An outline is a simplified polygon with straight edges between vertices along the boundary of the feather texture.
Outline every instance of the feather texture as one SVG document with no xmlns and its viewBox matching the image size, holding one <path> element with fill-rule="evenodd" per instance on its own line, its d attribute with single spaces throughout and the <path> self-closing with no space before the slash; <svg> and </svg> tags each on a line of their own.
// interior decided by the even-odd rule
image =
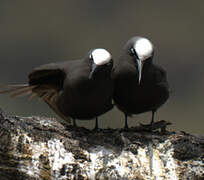
<svg viewBox="0 0 204 180">
<path fill-rule="evenodd" d="M 20 97 L 29 95 L 29 98 L 30 100 L 36 97 L 38 97 L 41 99 L 51 107 L 55 112 L 57 114 L 63 119 L 67 121 L 65 122 L 70 122 L 70 120 L 69 118 L 64 116 L 58 109 L 56 105 L 56 101 L 58 93 L 58 92 L 55 86 L 47 85 L 38 85 L 20 84 L 11 84 L 9 85 L 0 85 L 0 94 L 8 94 L 12 97 Z"/>
</svg>

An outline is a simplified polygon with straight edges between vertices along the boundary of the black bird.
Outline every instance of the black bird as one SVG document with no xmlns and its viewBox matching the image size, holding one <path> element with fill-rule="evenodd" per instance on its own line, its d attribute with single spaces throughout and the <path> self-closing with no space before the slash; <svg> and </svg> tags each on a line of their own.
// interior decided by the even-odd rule
<svg viewBox="0 0 204 180">
<path fill-rule="evenodd" d="M 132 37 L 127 43 L 124 47 L 122 54 L 116 66 L 113 70 L 113 74 L 114 84 L 115 85 L 113 98 L 115 103 L 120 110 L 124 112 L 125 116 L 125 128 L 128 128 L 127 117 L 133 114 L 137 114 L 152 111 L 151 128 L 154 121 L 154 113 L 160 106 L 166 102 L 169 96 L 169 88 L 168 84 L 165 70 L 161 67 L 152 63 L 153 59 L 154 49 L 153 44 L 147 39 L 143 37 Z"/>
<path fill-rule="evenodd" d="M 29 84 L 17 85 L 7 85 L 5 90 L 1 91 L 0 93 L 9 93 L 13 96 L 30 95 L 31 98 L 38 96 L 44 101 L 62 118 L 68 121 L 69 117 L 73 118 L 73 123 L 76 127 L 75 119 L 86 120 L 96 118 L 96 123 L 95 128 L 98 129 L 98 124 L 97 117 L 100 115 L 105 113 L 113 108 L 112 102 L 113 88 L 113 81 L 111 78 L 111 73 L 113 65 L 113 61 L 111 55 L 107 50 L 100 48 L 94 49 L 89 52 L 87 57 L 79 60 L 66 61 L 62 62 L 46 64 L 34 69 L 28 76 L 29 80 Z"/>
</svg>

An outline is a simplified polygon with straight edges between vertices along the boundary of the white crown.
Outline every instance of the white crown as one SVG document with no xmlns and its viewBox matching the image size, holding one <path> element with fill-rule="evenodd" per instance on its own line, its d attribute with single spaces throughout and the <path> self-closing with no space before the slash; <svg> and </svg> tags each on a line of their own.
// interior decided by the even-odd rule
<svg viewBox="0 0 204 180">
<path fill-rule="evenodd" d="M 152 44 L 148 39 L 144 38 L 139 38 L 141 39 L 138 39 L 134 45 L 134 49 L 135 49 L 139 59 L 143 61 L 143 60 L 147 59 L 152 56 L 153 49 L 153 45 Z"/>
<path fill-rule="evenodd" d="M 109 61 L 110 63 L 111 58 L 112 58 L 110 53 L 106 50 L 101 48 L 100 48 L 93 50 L 91 54 L 94 62 L 96 65 L 103 65 L 108 63 Z"/>
</svg>

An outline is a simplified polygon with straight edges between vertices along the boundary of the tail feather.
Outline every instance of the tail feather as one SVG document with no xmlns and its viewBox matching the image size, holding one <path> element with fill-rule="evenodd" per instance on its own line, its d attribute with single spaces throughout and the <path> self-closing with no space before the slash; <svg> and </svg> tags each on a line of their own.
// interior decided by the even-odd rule
<svg viewBox="0 0 204 180">
<path fill-rule="evenodd" d="M 12 88 L 11 87 L 15 88 L 22 87 L 26 87 L 29 85 L 27 84 L 0 84 L 0 88 L 10 88 L 8 87 Z"/>
<path fill-rule="evenodd" d="M 44 101 L 45 99 L 48 100 L 50 95 L 48 92 L 44 92 L 42 96 L 41 97 Z"/>
<path fill-rule="evenodd" d="M 33 93 L 27 98 L 30 100 L 31 100 L 39 95 L 37 93 Z"/>
<path fill-rule="evenodd" d="M 54 100 L 57 94 L 58 93 L 54 90 L 51 89 L 47 90 L 43 90 L 40 92 L 38 92 L 40 98 L 44 99 L 42 100 L 47 100 L 51 102 L 52 101 Z"/>
<path fill-rule="evenodd" d="M 33 93 L 32 90 L 37 87 L 35 86 L 28 86 L 20 89 L 18 89 L 13 92 L 11 92 L 10 96 L 12 97 L 25 96 Z"/>
<path fill-rule="evenodd" d="M 2 90 L 0 90 L 0 94 L 4 94 L 6 93 L 10 94 L 11 97 L 24 96 L 31 94 L 32 94 L 32 90 L 38 86 L 30 86 L 27 84 L 17 84 L 15 85 L 0 85 L 0 89 L 4 89 Z"/>
<path fill-rule="evenodd" d="M 56 100 L 57 94 L 54 92 L 53 92 L 50 97 L 50 102 L 55 102 Z"/>
<path fill-rule="evenodd" d="M 4 94 L 7 93 L 12 97 L 17 97 L 29 95 L 29 99 L 34 99 L 32 98 L 38 97 L 48 104 L 61 118 L 65 120 L 65 122 L 70 122 L 70 119 L 61 113 L 56 105 L 56 101 L 57 97 L 58 94 L 57 89 L 52 86 L 42 85 L 37 85 L 21 84 L 18 84 L 14 85 L 0 85 L 0 94 Z"/>
<path fill-rule="evenodd" d="M 24 88 L 26 86 L 15 85 L 17 86 L 13 85 L 0 85 L 0 88 L 3 90 L 0 90 L 0 92 L 1 94 L 13 92 L 13 91 Z"/>
</svg>

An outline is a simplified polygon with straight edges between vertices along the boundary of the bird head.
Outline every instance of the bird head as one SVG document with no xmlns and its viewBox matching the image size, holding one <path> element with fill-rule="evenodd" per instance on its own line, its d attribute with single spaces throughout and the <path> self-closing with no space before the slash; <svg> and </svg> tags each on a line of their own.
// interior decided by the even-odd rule
<svg viewBox="0 0 204 180">
<path fill-rule="evenodd" d="M 112 69 L 113 63 L 112 57 L 110 53 L 105 49 L 101 48 L 96 48 L 98 49 L 94 49 L 89 52 L 89 59 L 91 63 L 91 70 L 89 75 L 89 79 L 92 79 L 94 75 L 99 69 L 108 68 L 108 67 Z"/>
<path fill-rule="evenodd" d="M 129 55 L 132 56 L 136 63 L 138 68 L 138 77 L 139 85 L 141 80 L 142 75 L 142 71 L 143 65 L 148 59 L 152 59 L 154 51 L 154 49 L 153 45 L 147 38 L 141 37 L 134 37 L 130 39 L 127 44 Z"/>
</svg>

